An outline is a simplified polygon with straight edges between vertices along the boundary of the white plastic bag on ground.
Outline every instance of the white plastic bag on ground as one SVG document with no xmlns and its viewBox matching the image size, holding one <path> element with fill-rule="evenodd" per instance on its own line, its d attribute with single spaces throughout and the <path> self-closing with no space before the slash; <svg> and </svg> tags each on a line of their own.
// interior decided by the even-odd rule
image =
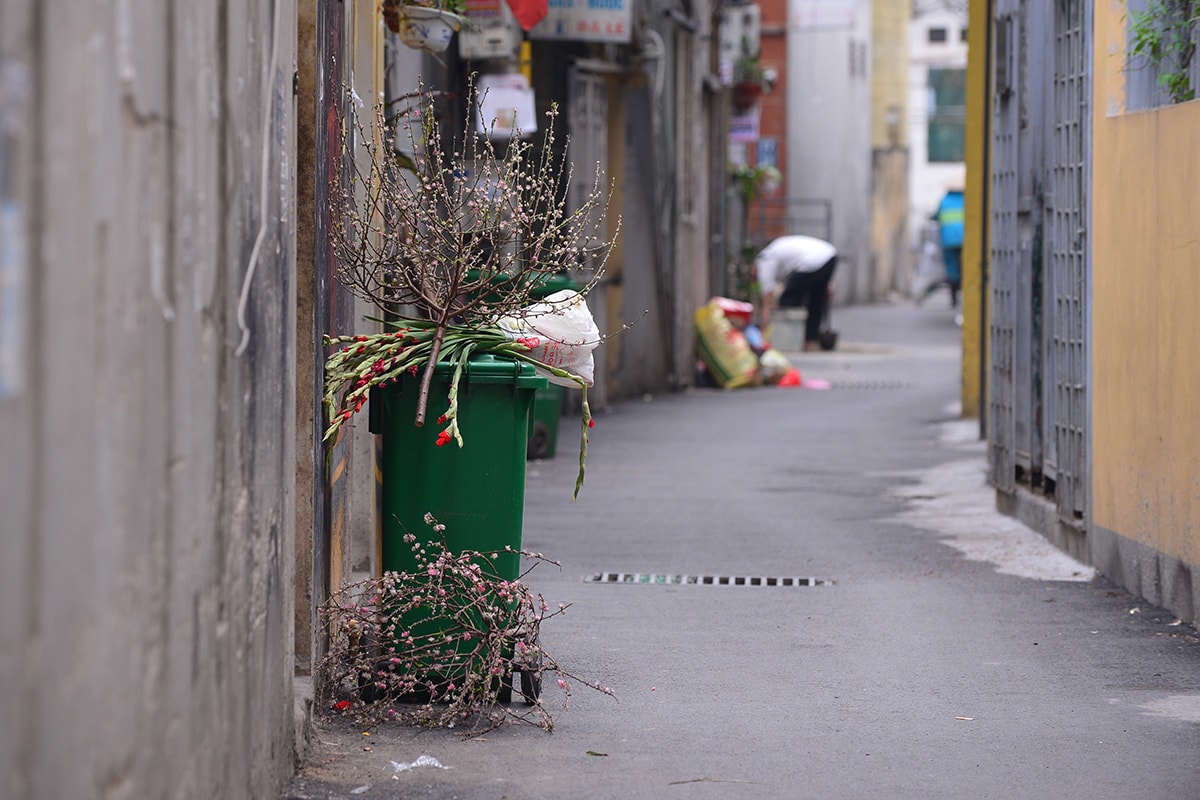
<svg viewBox="0 0 1200 800">
<path fill-rule="evenodd" d="M 514 341 L 524 341 L 531 349 L 529 355 L 536 360 L 579 376 L 590 387 L 594 382 L 594 358 L 592 352 L 600 342 L 600 333 L 582 294 L 573 290 L 561 290 L 526 308 L 521 317 L 505 317 L 497 320 L 497 325 Z M 539 369 L 551 382 L 568 387 L 578 387 L 574 381 L 558 377 Z"/>
<path fill-rule="evenodd" d="M 936 287 L 946 283 L 948 279 L 940 249 L 936 243 L 927 237 L 922 243 L 917 262 L 917 267 L 910 286 L 910 297 L 919 303 Z"/>
</svg>

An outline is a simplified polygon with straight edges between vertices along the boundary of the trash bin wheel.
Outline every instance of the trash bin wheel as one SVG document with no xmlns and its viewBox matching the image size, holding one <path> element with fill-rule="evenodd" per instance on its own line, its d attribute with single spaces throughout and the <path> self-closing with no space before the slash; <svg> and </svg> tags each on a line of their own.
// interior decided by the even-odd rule
<svg viewBox="0 0 1200 800">
<path fill-rule="evenodd" d="M 539 700 L 542 688 L 542 682 L 543 660 L 540 651 L 536 649 L 538 644 L 538 638 L 524 638 L 525 642 L 534 646 L 534 654 L 524 659 L 522 663 L 515 665 L 515 669 L 520 670 L 521 692 L 526 705 L 535 705 Z"/>
<path fill-rule="evenodd" d="M 521 670 L 521 692 L 525 702 L 528 705 L 535 705 L 539 700 L 542 688 L 542 677 L 540 669 L 536 670 Z"/>
<path fill-rule="evenodd" d="M 512 703 L 513 685 L 513 675 L 511 669 L 502 676 L 494 679 L 499 684 L 496 688 L 496 697 L 498 703 L 506 705 Z"/>
<path fill-rule="evenodd" d="M 544 421 L 535 420 L 532 425 L 532 432 L 529 437 L 527 445 L 527 457 L 530 459 L 543 459 L 549 457 L 549 447 L 550 437 L 548 428 Z"/>
</svg>

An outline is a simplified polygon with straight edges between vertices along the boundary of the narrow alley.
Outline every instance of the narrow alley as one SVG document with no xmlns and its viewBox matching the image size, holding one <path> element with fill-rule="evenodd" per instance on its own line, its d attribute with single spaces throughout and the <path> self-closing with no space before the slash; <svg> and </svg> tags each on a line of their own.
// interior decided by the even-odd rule
<svg viewBox="0 0 1200 800">
<path fill-rule="evenodd" d="M 307 765 L 291 785 L 286 798 L 863 798 L 884 794 L 896 798 L 1180 798 L 1200 794 L 1200 646 L 1192 626 L 1131 597 L 995 509 L 977 422 L 958 419 L 959 329 L 940 294 L 921 308 L 905 303 L 834 309 L 842 343 L 834 353 L 789 354 L 805 380 L 824 379 L 831 388 L 704 389 L 624 403 L 597 415 L 583 492 L 571 502 L 576 463 L 573 420 L 564 419 L 556 459 L 530 463 L 523 545 L 562 563 L 561 572 L 541 565 L 528 578 L 551 604 L 570 603 L 569 612 L 543 628 L 545 648 L 571 671 L 614 688 L 617 700 L 578 686 L 552 733 L 514 727 L 467 740 L 455 732 L 383 727 L 366 732 L 338 721 L 317 723 Z M 545 702 L 562 703 L 549 679 Z"/>
</svg>

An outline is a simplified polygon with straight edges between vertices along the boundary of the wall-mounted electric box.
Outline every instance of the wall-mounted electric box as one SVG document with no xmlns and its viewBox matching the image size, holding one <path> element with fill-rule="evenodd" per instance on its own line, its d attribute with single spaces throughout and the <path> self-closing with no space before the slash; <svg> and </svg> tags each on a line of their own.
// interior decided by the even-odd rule
<svg viewBox="0 0 1200 800">
<path fill-rule="evenodd" d="M 459 51 L 462 58 L 468 60 L 511 59 L 516 57 L 523 38 L 523 33 L 505 0 L 467 0 L 464 25 L 459 33 Z"/>
</svg>

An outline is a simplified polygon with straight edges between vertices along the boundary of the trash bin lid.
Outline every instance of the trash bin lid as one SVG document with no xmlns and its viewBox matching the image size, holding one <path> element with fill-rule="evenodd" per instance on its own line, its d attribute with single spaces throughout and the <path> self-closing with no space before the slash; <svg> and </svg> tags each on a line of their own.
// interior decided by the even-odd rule
<svg viewBox="0 0 1200 800">
<path fill-rule="evenodd" d="M 463 378 L 467 383 L 484 384 L 514 384 L 519 388 L 539 389 L 547 386 L 548 380 L 536 372 L 532 365 L 509 358 L 501 357 L 490 354 L 479 354 L 471 357 L 463 371 Z M 439 362 L 435 369 L 435 375 L 448 376 L 453 372 L 454 365 L 448 362 Z"/>
</svg>

